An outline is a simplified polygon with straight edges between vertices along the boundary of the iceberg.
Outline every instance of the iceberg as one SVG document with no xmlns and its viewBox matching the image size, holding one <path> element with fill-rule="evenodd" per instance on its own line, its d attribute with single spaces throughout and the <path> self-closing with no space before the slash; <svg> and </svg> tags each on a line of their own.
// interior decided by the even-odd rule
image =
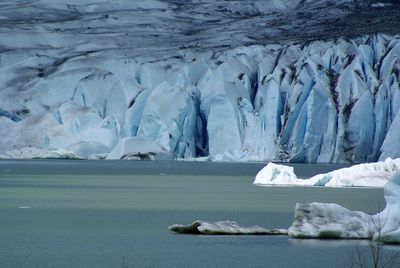
<svg viewBox="0 0 400 268">
<path fill-rule="evenodd" d="M 373 238 L 380 241 L 384 243 L 395 243 L 400 244 L 400 185 L 400 172 L 397 172 L 392 178 L 385 186 L 384 193 L 386 205 L 385 209 L 375 217 L 375 222 L 379 228 L 379 232 L 375 232 Z"/>
<path fill-rule="evenodd" d="M 293 167 L 271 163 L 268 163 L 256 176 L 253 183 L 256 185 L 267 186 L 276 185 L 299 186 L 314 186 L 337 187 L 383 187 L 389 180 L 400 168 L 400 158 L 395 159 L 387 158 L 386 160 L 374 163 L 359 164 L 346 168 L 339 169 L 325 174 L 319 174 L 307 179 L 298 178 L 294 172 Z"/>
<path fill-rule="evenodd" d="M 186 225 L 175 224 L 167 228 L 171 231 L 176 233 L 189 234 L 217 235 L 287 235 L 287 229 L 266 229 L 258 226 L 246 227 L 242 226 L 237 223 L 233 221 L 223 221 L 211 222 L 196 220 L 192 224 Z"/>
<path fill-rule="evenodd" d="M 304 204 L 300 203 L 296 204 L 295 210 L 294 221 L 288 230 L 289 235 L 295 238 L 317 238 L 336 239 L 340 238 L 353 239 L 371 239 L 373 235 L 376 231 L 376 227 L 373 223 L 373 217 L 365 213 L 358 211 L 351 211 L 339 205 L 332 203 L 315 203 Z"/>
<path fill-rule="evenodd" d="M 306 183 L 309 181 L 298 179 L 294 172 L 294 168 L 290 166 L 277 164 L 270 162 L 262 169 L 258 172 L 254 180 L 253 184 L 260 185 L 304 185 L 300 183 Z"/>
<path fill-rule="evenodd" d="M 385 186 L 384 191 L 386 206 L 384 210 L 375 215 L 369 215 L 365 213 L 357 211 L 351 211 L 336 204 L 317 203 L 303 204 L 297 204 L 295 210 L 295 218 L 293 223 L 288 230 L 288 235 L 297 238 L 337 238 L 360 239 L 372 239 L 383 243 L 394 244 L 400 244 L 400 211 L 399 207 L 400 201 L 400 172 L 397 172 Z"/>
<path fill-rule="evenodd" d="M 258 226 L 246 227 L 232 221 L 224 221 L 210 222 L 197 220 L 188 225 L 175 224 L 169 227 L 170 231 L 183 234 L 222 235 L 288 235 L 294 238 L 301 239 L 305 238 L 322 239 L 367 239 L 389 244 L 400 244 L 400 171 L 397 171 L 386 184 L 384 190 L 384 195 L 386 203 L 386 207 L 380 212 L 374 215 L 370 215 L 360 211 L 352 211 L 337 204 L 331 203 L 297 203 L 295 209 L 294 220 L 291 226 L 287 229 L 268 229 Z M 292 169 L 287 168 L 287 173 L 281 176 L 291 175 Z"/>
</svg>

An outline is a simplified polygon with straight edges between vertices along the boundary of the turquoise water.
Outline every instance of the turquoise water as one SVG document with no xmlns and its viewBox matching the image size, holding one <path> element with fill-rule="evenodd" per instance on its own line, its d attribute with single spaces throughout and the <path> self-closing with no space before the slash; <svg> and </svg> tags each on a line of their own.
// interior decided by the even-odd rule
<svg viewBox="0 0 400 268">
<path fill-rule="evenodd" d="M 284 236 L 208 236 L 180 235 L 168 232 L 167 226 L 176 223 L 189 223 L 197 219 L 208 220 L 234 220 L 245 225 L 258 225 L 271 228 L 286 228 L 292 223 L 295 202 L 333 202 L 341 204 L 349 208 L 373 213 L 384 206 L 383 189 L 346 189 L 291 187 L 255 187 L 251 182 L 262 164 L 195 163 L 169 162 L 86 161 L 0 161 L 0 267 L 220 267 L 341 267 L 351 251 L 356 246 L 365 248 L 366 244 L 362 241 L 314 240 L 294 240 Z M 329 165 L 298 165 L 295 169 L 304 177 L 338 167 Z"/>
</svg>

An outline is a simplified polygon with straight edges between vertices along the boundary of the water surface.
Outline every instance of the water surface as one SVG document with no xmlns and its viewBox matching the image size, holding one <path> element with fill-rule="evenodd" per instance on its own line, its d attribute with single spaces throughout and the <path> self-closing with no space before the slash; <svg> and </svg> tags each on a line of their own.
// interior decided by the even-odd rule
<svg viewBox="0 0 400 268">
<path fill-rule="evenodd" d="M 294 203 L 317 201 L 338 203 L 349 208 L 374 213 L 384 206 L 383 189 L 364 189 L 360 188 L 346 189 L 295 187 L 257 187 L 251 184 L 257 172 L 264 164 L 258 163 L 248 164 L 171 162 L 89 161 L 0 161 L 0 267 L 123 267 L 125 263 L 129 267 L 336 267 L 342 266 L 354 246 L 366 247 L 363 241 L 313 240 L 296 240 L 283 236 L 210 236 L 180 235 L 168 232 L 167 227 L 175 223 L 189 223 L 196 219 L 209 220 L 234 220 L 242 224 L 276 228 L 286 228 L 292 223 Z M 299 176 L 305 177 L 337 168 L 331 165 L 296 165 L 295 169 Z"/>
</svg>

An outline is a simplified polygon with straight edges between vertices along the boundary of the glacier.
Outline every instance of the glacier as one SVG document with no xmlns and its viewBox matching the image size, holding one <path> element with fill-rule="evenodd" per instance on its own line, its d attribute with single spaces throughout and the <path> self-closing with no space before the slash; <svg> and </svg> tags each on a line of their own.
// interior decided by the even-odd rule
<svg viewBox="0 0 400 268">
<path fill-rule="evenodd" d="M 314 186 L 337 187 L 384 187 L 395 173 L 400 170 L 400 158 L 394 159 L 388 158 L 384 161 L 369 163 L 365 163 L 356 165 L 346 168 L 335 170 L 325 174 L 318 174 L 312 177 L 304 179 L 297 177 L 293 167 L 272 163 L 268 163 L 263 169 L 259 171 L 254 180 L 253 184 L 263 186 L 281 185 L 290 186 Z"/>
<path fill-rule="evenodd" d="M 400 122 L 400 40 L 394 23 L 375 22 L 372 18 L 368 25 L 357 12 L 372 10 L 388 21 L 398 15 L 396 2 L 385 6 L 358 3 L 348 0 L 335 1 L 295 1 L 290 5 L 283 1 L 192 1 L 186 4 L 175 1 L 133 1 L 119 0 L 112 3 L 105 1 L 40 1 L 2 1 L 0 19 L 0 158 L 59 157 L 89 159 L 203 159 L 218 161 L 270 161 L 359 163 L 400 157 L 400 136 L 398 131 Z M 359 27 L 346 27 L 347 31 L 340 30 L 340 23 L 350 24 L 357 18 Z M 306 31 L 300 27 L 312 23 L 316 23 Z M 315 27 L 325 20 L 324 27 Z"/>
<path fill-rule="evenodd" d="M 43 79 L 38 79 L 22 91 L 2 91 L 0 120 L 2 136 L 0 151 L 3 156 L 9 155 L 8 151 L 31 147 L 50 150 L 60 149 L 70 151 L 82 158 L 100 157 L 118 159 L 124 154 L 110 154 L 123 139 L 132 138 L 151 140 L 161 148 L 149 152 L 143 147 L 144 153 L 156 154 L 164 150 L 173 158 L 188 158 L 208 156 L 212 160 L 247 160 L 259 161 L 274 160 L 300 162 L 363 162 L 399 156 L 400 149 L 399 136 L 397 131 L 400 118 L 398 111 L 400 101 L 399 74 L 400 38 L 378 35 L 349 41 L 339 40 L 332 42 L 314 42 L 307 45 L 272 46 L 255 46 L 236 49 L 222 53 L 213 60 L 213 55 L 186 55 L 178 59 L 165 59 L 150 64 L 131 62 L 132 77 L 121 77 L 117 63 L 105 62 L 101 69 L 78 72 L 66 62 L 62 66 L 67 70 L 57 72 Z"/>
</svg>

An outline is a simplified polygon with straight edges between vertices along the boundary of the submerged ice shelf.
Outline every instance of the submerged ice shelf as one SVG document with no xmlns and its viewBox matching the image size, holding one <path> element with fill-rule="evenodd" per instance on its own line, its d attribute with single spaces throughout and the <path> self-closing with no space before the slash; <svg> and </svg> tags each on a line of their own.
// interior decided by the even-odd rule
<svg viewBox="0 0 400 268">
<path fill-rule="evenodd" d="M 133 1 L 121 0 L 113 2 L 87 0 L 70 2 L 42 0 L 40 6 L 29 0 L 18 4 L 14 1 L 4 1 L 0 16 L 0 157 L 18 158 L 47 157 L 127 159 L 190 158 L 206 157 L 210 160 L 256 161 L 275 160 L 301 162 L 363 162 L 400 156 L 399 126 L 400 122 L 400 37 L 393 33 L 393 23 L 384 22 L 397 14 L 398 4 L 376 8 L 351 1 L 294 1 L 292 6 L 283 1 L 200 1 L 179 4 L 172 1 Z M 315 24 L 326 25 L 305 31 L 297 27 L 311 16 Z M 364 25 L 365 15 L 385 13 L 379 24 L 371 19 Z M 358 27 L 339 28 L 338 19 L 346 24 L 358 17 Z M 386 29 L 391 34 L 376 34 Z"/>
</svg>

